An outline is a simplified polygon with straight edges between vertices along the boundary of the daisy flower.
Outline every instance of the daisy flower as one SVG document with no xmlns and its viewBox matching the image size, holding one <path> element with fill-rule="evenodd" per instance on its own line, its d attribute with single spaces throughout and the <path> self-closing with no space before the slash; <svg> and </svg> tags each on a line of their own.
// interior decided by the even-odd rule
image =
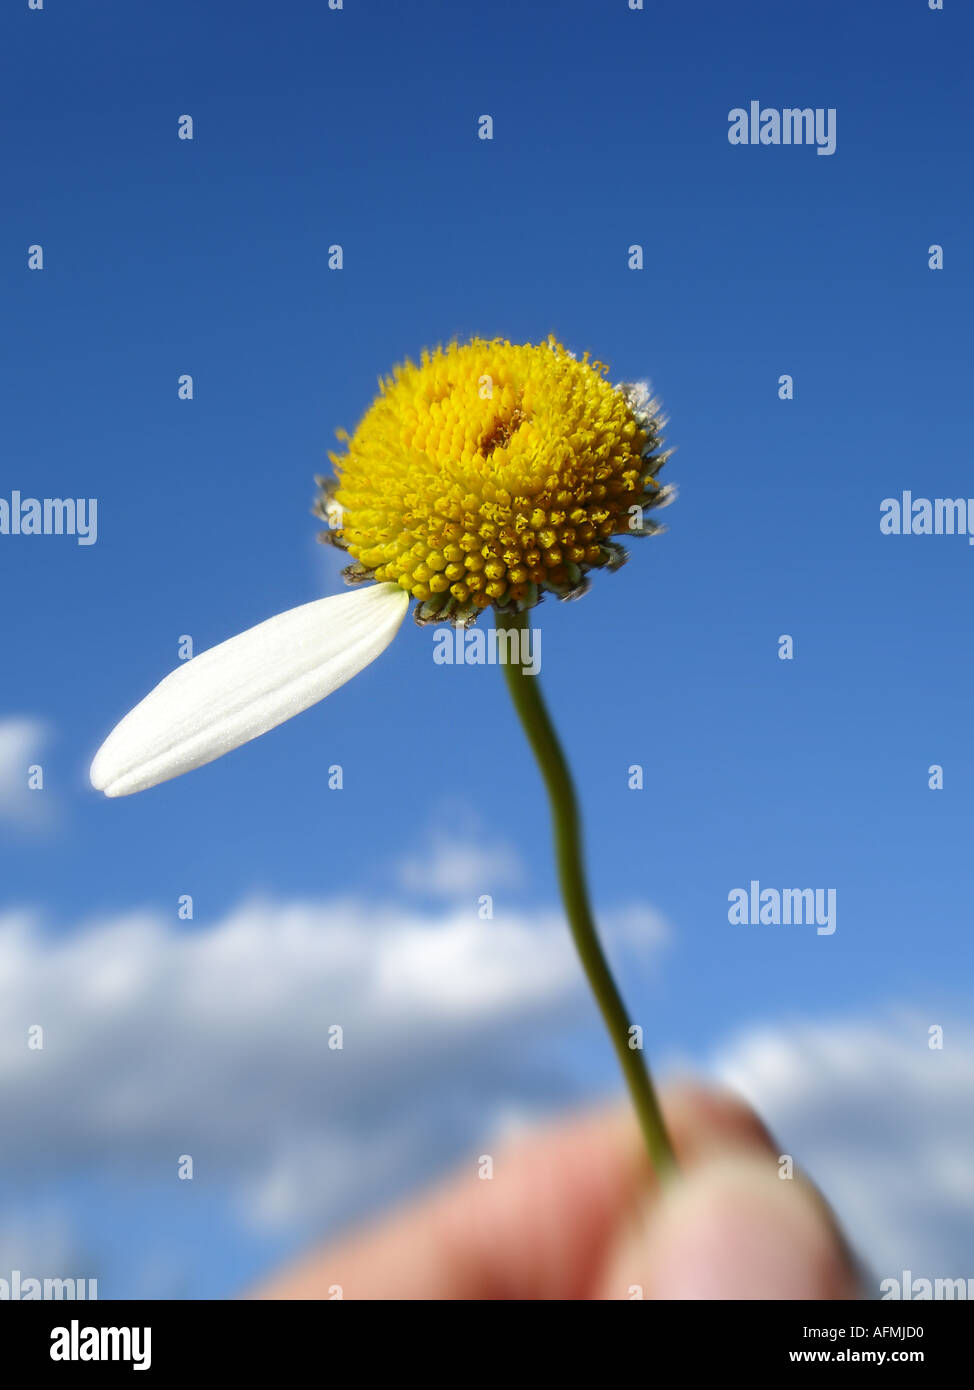
<svg viewBox="0 0 974 1390">
<path fill-rule="evenodd" d="M 646 383 L 611 385 L 603 364 L 576 357 L 553 338 L 539 345 L 477 339 L 423 354 L 420 363 L 396 367 L 353 434 L 338 434 L 344 451 L 330 455 L 335 476 L 319 480 L 315 511 L 328 525 L 321 537 L 350 557 L 344 576 L 355 592 L 311 601 L 277 615 L 183 663 L 156 686 L 110 733 L 91 764 L 91 784 L 111 798 L 141 791 L 216 759 L 320 701 L 380 656 L 396 636 L 411 602 L 417 623 L 471 624 L 490 608 L 501 633 L 524 630 L 531 611 L 547 595 L 569 600 L 584 593 L 595 570 L 615 570 L 627 557 L 619 538 L 651 535 L 662 529 L 652 514 L 671 499 L 672 490 L 660 485 L 662 417 Z M 519 663 L 517 641 L 507 647 L 504 676 L 549 791 L 559 875 L 569 924 L 631 1092 L 650 1154 L 661 1171 L 672 1167 L 672 1153 L 648 1074 L 631 1042 L 631 1025 L 599 945 L 584 878 L 579 811 L 571 777 L 536 681 Z"/>
</svg>

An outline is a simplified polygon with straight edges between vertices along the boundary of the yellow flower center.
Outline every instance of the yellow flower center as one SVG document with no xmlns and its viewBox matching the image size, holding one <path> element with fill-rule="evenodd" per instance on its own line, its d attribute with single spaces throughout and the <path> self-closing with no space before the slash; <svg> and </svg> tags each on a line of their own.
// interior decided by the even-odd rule
<svg viewBox="0 0 974 1390">
<path fill-rule="evenodd" d="M 577 359 L 553 339 L 540 346 L 476 339 L 465 345 L 452 344 L 395 369 L 352 436 L 339 432 L 347 452 L 331 456 L 337 482 L 323 483 L 318 512 L 329 519 L 333 540 L 354 557 L 347 578 L 395 582 L 419 600 L 422 620 L 465 619 L 490 605 L 528 607 L 546 588 L 563 596 L 583 588 L 586 570 L 619 563 L 624 554 L 610 537 L 656 530 L 641 514 L 665 499 L 654 475 L 662 463 L 655 403 L 609 384 L 602 364 Z"/>
</svg>

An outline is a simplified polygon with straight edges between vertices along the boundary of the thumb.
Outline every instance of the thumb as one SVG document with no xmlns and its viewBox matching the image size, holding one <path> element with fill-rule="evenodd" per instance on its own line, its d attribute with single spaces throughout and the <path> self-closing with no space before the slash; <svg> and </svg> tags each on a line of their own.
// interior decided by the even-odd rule
<svg viewBox="0 0 974 1390">
<path fill-rule="evenodd" d="M 606 1265 L 601 1297 L 608 1299 L 644 1298 L 678 1300 L 829 1300 L 861 1297 L 853 1260 L 825 1202 L 811 1184 L 799 1177 L 782 1181 L 773 1156 L 736 1154 L 713 1160 L 674 1180 L 652 1207 L 645 1208 L 620 1235 Z"/>
</svg>

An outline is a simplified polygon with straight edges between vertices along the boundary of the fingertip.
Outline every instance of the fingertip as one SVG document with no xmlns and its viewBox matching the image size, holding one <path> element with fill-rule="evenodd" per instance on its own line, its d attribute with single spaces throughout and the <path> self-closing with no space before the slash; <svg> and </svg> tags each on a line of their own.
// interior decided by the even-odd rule
<svg viewBox="0 0 974 1390">
<path fill-rule="evenodd" d="M 632 1298 L 634 1287 L 647 1299 L 734 1300 L 828 1300 L 861 1297 L 852 1259 L 830 1211 L 817 1191 L 802 1178 L 782 1179 L 772 1157 L 741 1153 L 707 1163 L 672 1182 L 651 1214 L 641 1213 L 623 1234 L 607 1269 L 604 1298 Z"/>
<path fill-rule="evenodd" d="M 763 1122 L 749 1104 L 732 1089 L 687 1078 L 674 1081 L 663 1091 L 662 1108 L 682 1167 L 694 1166 L 717 1152 L 725 1153 L 730 1149 L 766 1154 L 776 1153 L 775 1142 Z"/>
</svg>

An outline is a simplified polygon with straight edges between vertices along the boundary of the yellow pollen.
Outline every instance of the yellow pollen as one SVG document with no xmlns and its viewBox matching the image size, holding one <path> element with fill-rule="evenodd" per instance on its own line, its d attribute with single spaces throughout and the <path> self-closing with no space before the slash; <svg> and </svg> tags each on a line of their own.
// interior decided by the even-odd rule
<svg viewBox="0 0 974 1390">
<path fill-rule="evenodd" d="M 619 564 L 620 547 L 606 543 L 615 534 L 631 534 L 633 513 L 658 504 L 658 420 L 650 413 L 637 414 L 626 392 L 608 383 L 603 365 L 574 357 L 553 338 L 537 346 L 477 339 L 422 354 L 420 366 L 409 362 L 393 370 L 353 435 L 339 434 L 346 452 L 331 455 L 337 482 L 326 490 L 327 505 L 341 520 L 337 541 L 356 562 L 348 577 L 396 583 L 422 603 L 427 617 L 472 613 L 492 603 L 504 608 L 538 601 L 538 586 L 562 593 L 581 587 L 585 570 Z"/>
</svg>

